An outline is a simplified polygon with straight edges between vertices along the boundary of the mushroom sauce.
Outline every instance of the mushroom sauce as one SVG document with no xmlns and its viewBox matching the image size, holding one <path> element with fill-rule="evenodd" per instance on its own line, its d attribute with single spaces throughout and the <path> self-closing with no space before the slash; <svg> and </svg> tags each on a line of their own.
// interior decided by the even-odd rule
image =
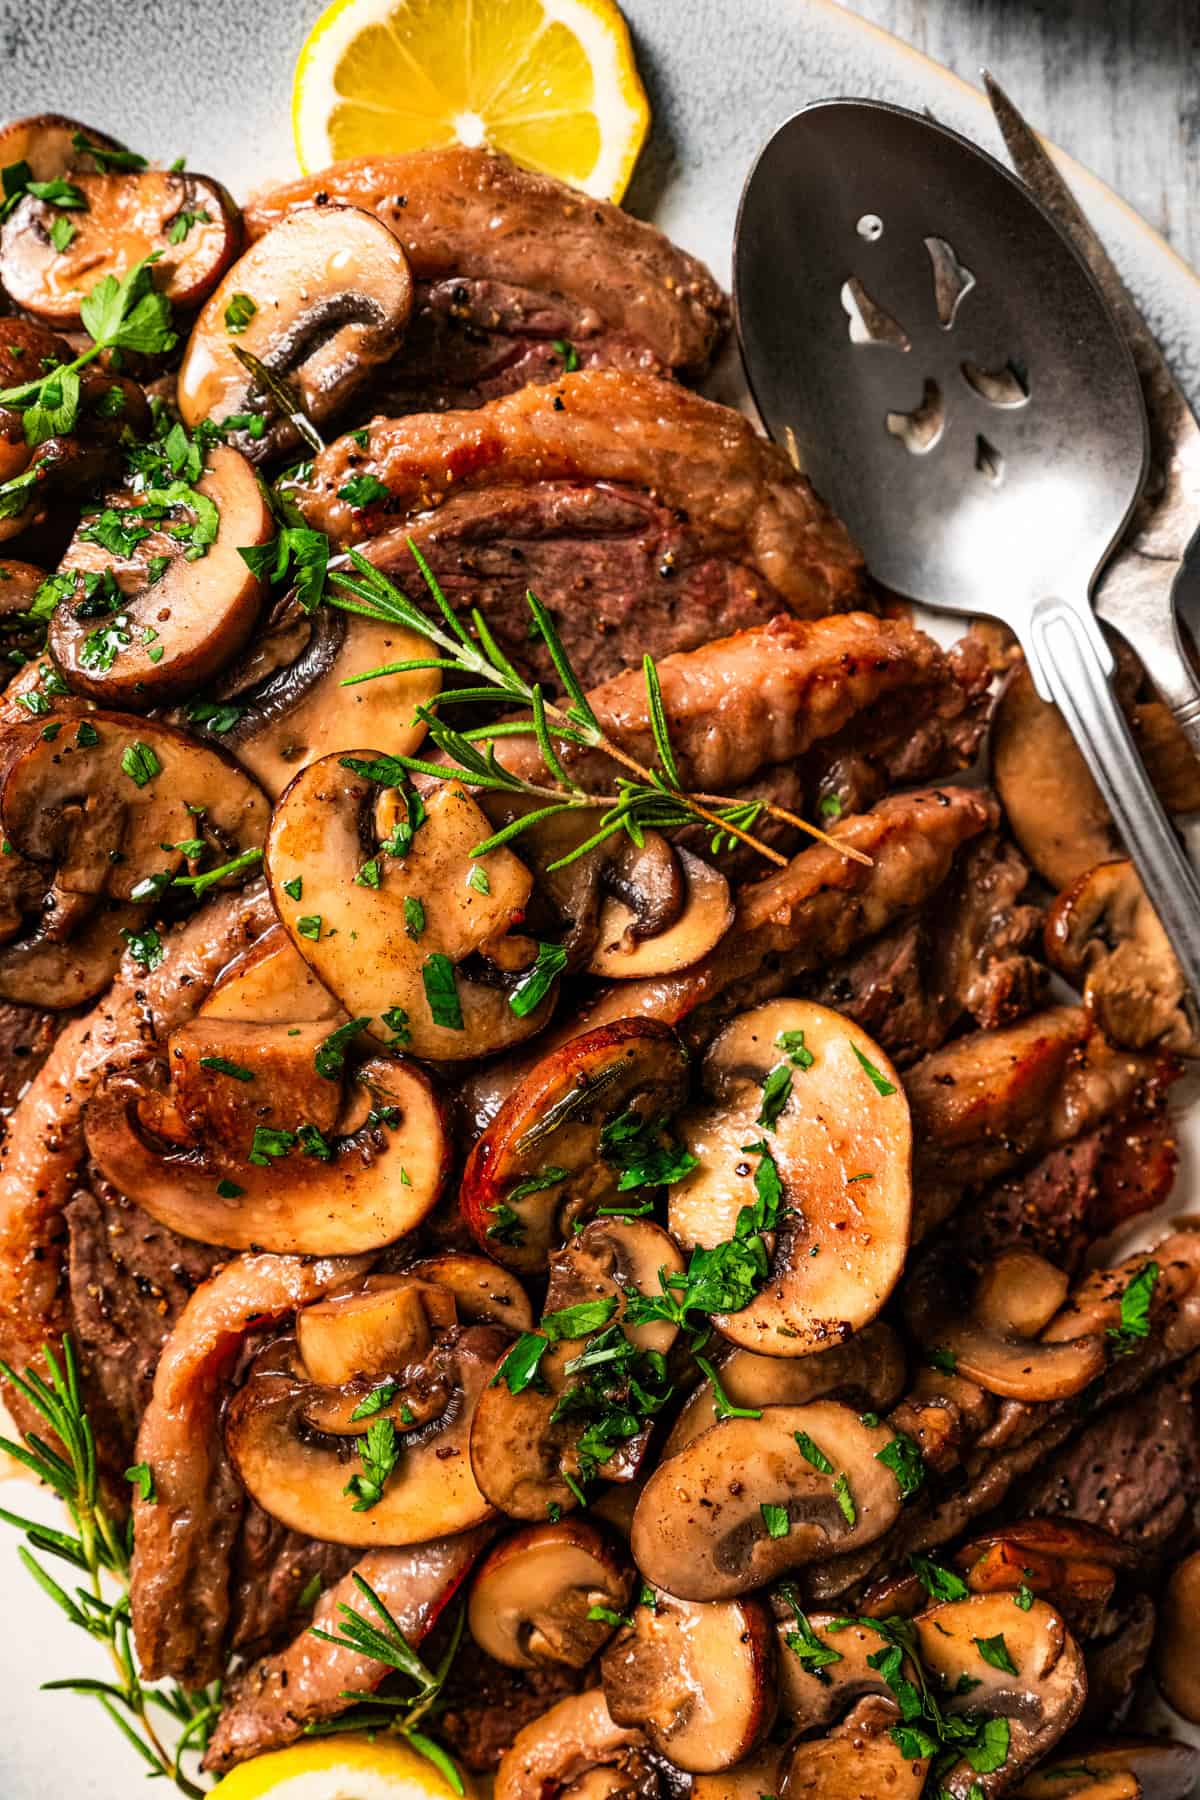
<svg viewBox="0 0 1200 1800">
<path fill-rule="evenodd" d="M 69 1401 L 92 1419 L 101 1506 L 133 1519 L 128 1601 L 141 1680 L 225 1686 L 191 1734 L 213 1772 L 332 1724 L 391 1723 L 495 1778 L 499 1800 L 695 1795 L 700 1800 L 1186 1796 L 1197 1772 L 1186 1744 L 1128 1735 L 1143 1670 L 1183 1717 L 1198 1722 L 1200 1236 L 1181 1228 L 1133 1256 L 1107 1240 L 1168 1197 L 1176 1167 L 1167 1093 L 1197 1043 L 1180 971 L 1070 739 L 995 632 L 941 649 L 872 583 L 844 530 L 784 454 L 696 389 L 729 323 L 709 272 L 647 225 L 481 149 L 363 159 L 239 205 L 202 173 L 159 170 L 91 128 L 51 115 L 0 131 L 0 613 L 11 672 L 0 706 L 0 1084 L 8 1114 L 0 1192 L 0 1351 L 20 1371 L 60 1344 Z M 1167 805 L 1195 808 L 1200 770 L 1131 659 L 1121 693 Z M 41 1390 L 16 1383 L 10 1398 L 28 1428 Z"/>
</svg>

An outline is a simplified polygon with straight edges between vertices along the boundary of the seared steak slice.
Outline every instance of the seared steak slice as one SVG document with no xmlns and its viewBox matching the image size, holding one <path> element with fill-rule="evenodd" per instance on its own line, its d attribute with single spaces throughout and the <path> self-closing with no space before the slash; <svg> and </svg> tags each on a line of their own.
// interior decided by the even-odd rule
<svg viewBox="0 0 1200 1800">
<path fill-rule="evenodd" d="M 0 1112 L 6 1112 L 13 1108 L 50 1053 L 57 1032 L 62 1022 L 61 1014 L 21 1005 L 4 1003 L 0 1005 Z"/>
<path fill-rule="evenodd" d="M 1192 1388 L 1169 1378 L 1159 1381 L 1153 1388 L 1096 1419 L 1075 1440 L 1021 1486 L 1017 1502 L 1030 1513 L 1063 1514 L 1097 1525 L 1142 1551 L 1160 1549 L 1189 1518 L 1200 1496 L 1200 1437 Z"/>
<path fill-rule="evenodd" d="M 439 1718 L 439 1732 L 468 1770 L 478 1773 L 494 1771 L 503 1752 L 510 1746 L 519 1731 L 571 1692 L 578 1692 L 586 1683 L 586 1672 L 551 1666 L 520 1671 L 501 1664 L 481 1650 L 468 1635 L 455 1661 L 445 1690 L 446 1710 Z"/>
<path fill-rule="evenodd" d="M 738 564 L 798 615 L 815 617 L 850 606 L 863 591 L 863 561 L 843 528 L 780 449 L 760 436 L 742 415 L 654 377 L 594 369 L 568 375 L 550 386 L 528 387 L 474 410 L 373 420 L 362 434 L 340 438 L 316 457 L 311 478 L 292 490 L 308 521 L 342 544 L 376 536 L 469 493 L 545 482 L 608 483 L 654 495 L 662 508 L 685 515 L 694 544 L 709 555 Z M 341 492 L 354 474 L 372 474 L 388 495 L 358 507 Z"/>
<path fill-rule="evenodd" d="M 338 1583 L 361 1554 L 354 1548 L 300 1536 L 263 1511 L 252 1498 L 247 1497 L 231 1575 L 228 1647 L 246 1657 L 261 1656 L 290 1637 L 305 1623 L 308 1607 L 301 1608 L 301 1598 L 314 1575 L 320 1577 L 322 1590 Z"/>
<path fill-rule="evenodd" d="M 436 390 L 444 369 L 449 390 L 471 391 L 504 356 L 545 349 L 558 358 L 550 374 L 562 373 L 564 357 L 553 351 L 554 339 L 569 343 L 581 360 L 646 358 L 656 368 L 701 373 L 728 323 L 728 302 L 704 265 L 676 247 L 656 228 L 547 176 L 522 169 L 499 152 L 454 146 L 400 155 L 353 159 L 272 190 L 251 202 L 242 215 L 248 234 L 255 239 L 298 205 L 342 203 L 376 212 L 402 242 L 417 282 L 416 310 L 402 372 Z M 513 369 L 509 385 L 516 387 L 535 373 L 529 365 Z M 469 355 L 472 339 L 484 339 L 478 363 Z"/>
<path fill-rule="evenodd" d="M 88 1188 L 77 1189 L 65 1212 L 69 1239 L 68 1267 L 73 1334 L 85 1357 L 94 1406 L 100 1402 L 110 1427 L 101 1436 L 105 1460 L 120 1471 L 132 1461 L 138 1425 L 148 1402 L 161 1350 L 192 1291 L 228 1256 L 227 1252 L 176 1236 L 96 1175 Z"/>
</svg>

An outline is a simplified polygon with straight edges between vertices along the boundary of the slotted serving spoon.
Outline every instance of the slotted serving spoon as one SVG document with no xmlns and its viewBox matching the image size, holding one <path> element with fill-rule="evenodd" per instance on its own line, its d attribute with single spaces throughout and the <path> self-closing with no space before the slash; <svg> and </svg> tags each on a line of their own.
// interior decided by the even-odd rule
<svg viewBox="0 0 1200 1800">
<path fill-rule="evenodd" d="M 1039 694 L 1058 705 L 1092 771 L 1195 995 L 1200 995 L 1200 885 L 1148 780 L 1112 688 L 1115 662 L 1091 607 L 1091 589 L 1139 497 L 1148 463 L 1146 414 L 1132 357 L 1087 266 L 1045 211 L 1001 165 L 957 134 L 916 114 L 883 103 L 836 99 L 806 107 L 781 127 L 761 153 L 743 192 L 735 240 L 735 309 L 746 371 L 767 429 L 788 448 L 861 545 L 874 577 L 896 592 L 949 612 L 990 615 L 1010 625 L 1022 644 Z"/>
</svg>

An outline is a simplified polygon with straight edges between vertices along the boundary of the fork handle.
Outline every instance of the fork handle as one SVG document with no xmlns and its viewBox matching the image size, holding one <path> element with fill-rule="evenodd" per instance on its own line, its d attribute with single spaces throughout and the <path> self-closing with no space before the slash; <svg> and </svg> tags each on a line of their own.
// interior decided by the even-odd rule
<svg viewBox="0 0 1200 1800">
<path fill-rule="evenodd" d="M 1193 995 L 1200 1000 L 1200 884 L 1152 787 L 1112 688 L 1113 657 L 1089 604 L 1075 605 L 1060 599 L 1047 599 L 1034 606 L 1025 642 L 1031 672 L 1040 693 L 1059 708 L 1085 758 L 1166 933 Z"/>
</svg>

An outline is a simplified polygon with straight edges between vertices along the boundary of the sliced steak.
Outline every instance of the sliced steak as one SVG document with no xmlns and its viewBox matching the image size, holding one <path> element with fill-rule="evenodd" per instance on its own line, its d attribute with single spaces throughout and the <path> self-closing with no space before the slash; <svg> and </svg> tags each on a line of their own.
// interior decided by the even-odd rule
<svg viewBox="0 0 1200 1800">
<path fill-rule="evenodd" d="M 0 1007 L 0 1113 L 9 1111 L 14 1107 L 50 1053 L 62 1021 L 61 1014 L 21 1005 L 2 1003 Z"/>
<path fill-rule="evenodd" d="M 493 1771 L 519 1731 L 571 1692 L 577 1692 L 586 1684 L 587 1672 L 551 1666 L 521 1671 L 498 1663 L 467 1637 L 457 1657 L 445 1690 L 446 1709 L 439 1719 L 439 1733 L 466 1767 L 477 1774 Z"/>
<path fill-rule="evenodd" d="M 524 388 L 473 411 L 419 414 L 400 419 L 374 419 L 362 434 L 340 438 L 316 457 L 310 479 L 291 489 L 307 520 L 341 544 L 378 536 L 392 526 L 408 530 L 419 516 L 482 490 L 567 482 L 588 486 L 605 483 L 653 496 L 665 510 L 683 515 L 697 550 L 740 566 L 774 595 L 774 604 L 812 618 L 850 606 L 863 594 L 863 561 L 845 531 L 780 449 L 758 434 L 743 415 L 655 377 L 583 369 L 549 386 Z M 342 491 L 354 474 L 371 474 L 387 493 L 359 507 Z"/>
<path fill-rule="evenodd" d="M 1200 1439 L 1192 1390 L 1168 1379 L 1097 1419 L 1021 1488 L 1016 1498 L 1022 1510 L 1050 1515 L 1063 1514 L 1100 1526 L 1140 1550 L 1159 1550 L 1189 1518 L 1200 1497 Z"/>
<path fill-rule="evenodd" d="M 510 388 L 537 377 L 540 363 L 550 377 L 562 373 L 570 348 L 580 360 L 700 373 L 728 325 L 728 302 L 704 265 L 672 244 L 660 231 L 607 202 L 594 200 L 552 178 L 521 168 L 497 151 L 456 147 L 350 160 L 270 191 L 250 203 L 243 216 L 248 235 L 255 239 L 297 206 L 343 203 L 376 212 L 402 242 L 417 282 L 416 307 L 407 345 L 395 374 L 396 392 L 422 383 L 428 396 L 459 394 L 458 404 L 507 373 Z"/>
<path fill-rule="evenodd" d="M 231 1573 L 228 1648 L 248 1658 L 261 1656 L 295 1634 L 312 1605 L 305 1592 L 314 1577 L 319 1577 L 322 1589 L 334 1586 L 356 1562 L 360 1553 L 354 1548 L 299 1536 L 263 1511 L 253 1499 L 247 1499 Z"/>
</svg>

